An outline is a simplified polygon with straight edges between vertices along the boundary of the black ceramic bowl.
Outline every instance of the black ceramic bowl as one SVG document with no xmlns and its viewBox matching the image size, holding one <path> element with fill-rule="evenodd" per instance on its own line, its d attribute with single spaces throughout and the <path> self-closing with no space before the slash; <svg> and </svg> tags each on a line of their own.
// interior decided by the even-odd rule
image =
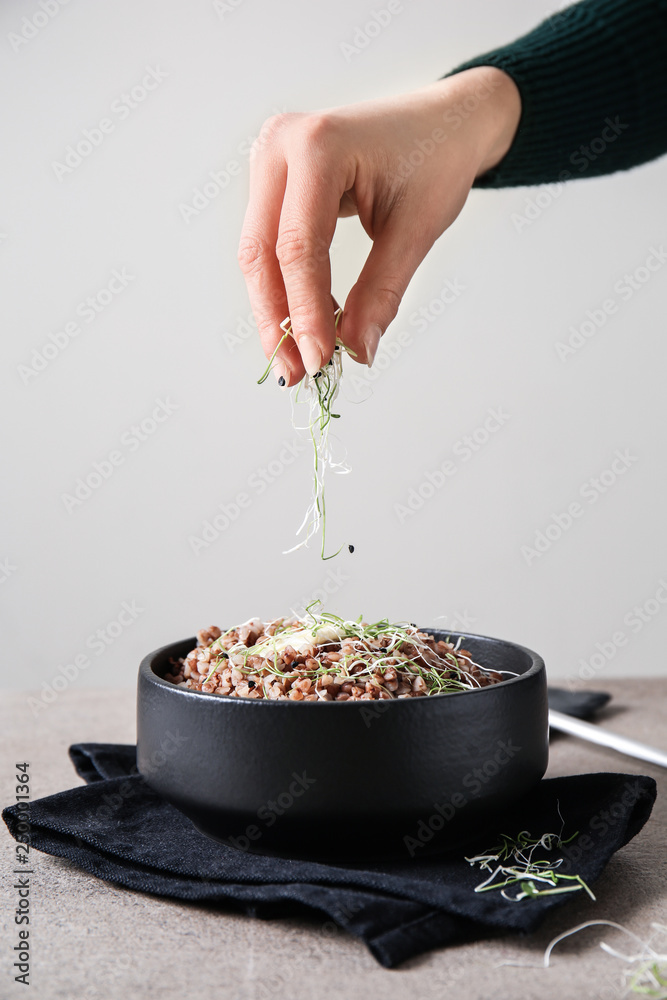
<svg viewBox="0 0 667 1000">
<path fill-rule="evenodd" d="M 200 831 L 243 850 L 316 856 L 386 854 L 408 859 L 467 842 L 501 822 L 504 809 L 536 785 L 546 770 L 548 755 L 547 695 L 544 662 L 539 655 L 517 644 L 489 637 L 465 635 L 465 645 L 477 662 L 490 669 L 512 670 L 517 676 L 474 691 L 377 702 L 305 702 L 254 700 L 190 691 L 162 679 L 173 658 L 184 656 L 197 642 L 187 638 L 146 655 L 139 668 L 137 734 L 137 768 L 152 788 L 186 814 Z M 428 628 L 437 639 L 459 636 Z"/>
</svg>

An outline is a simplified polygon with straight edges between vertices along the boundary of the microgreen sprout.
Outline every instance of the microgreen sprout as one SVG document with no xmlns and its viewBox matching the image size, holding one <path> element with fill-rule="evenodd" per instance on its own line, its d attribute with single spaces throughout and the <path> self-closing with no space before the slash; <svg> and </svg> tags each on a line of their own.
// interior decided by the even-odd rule
<svg viewBox="0 0 667 1000">
<path fill-rule="evenodd" d="M 321 559 L 328 560 L 339 554 L 344 545 L 331 555 L 325 555 L 326 537 L 326 513 L 324 480 L 327 468 L 339 474 L 351 471 L 345 463 L 334 460 L 329 437 L 331 421 L 341 416 L 332 409 L 338 395 L 342 373 L 342 356 L 345 351 L 355 358 L 355 353 L 336 336 L 333 357 L 317 372 L 312 376 L 307 375 L 292 393 L 292 421 L 295 429 L 309 433 L 313 449 L 314 463 L 314 481 L 312 498 L 302 523 L 296 533 L 298 537 L 305 529 L 305 536 L 298 544 L 287 550 L 285 554 L 306 546 L 312 537 L 321 531 Z M 268 377 L 279 349 L 291 333 L 291 323 L 288 317 L 279 324 L 283 334 L 257 384 L 262 384 Z M 300 427 L 295 424 L 294 404 L 305 401 L 308 405 L 308 424 Z M 334 313 L 334 328 L 338 329 L 343 310 L 339 306 Z"/>
<path fill-rule="evenodd" d="M 550 853 L 564 846 L 577 836 L 578 832 L 566 840 L 561 839 L 563 834 L 547 833 L 537 838 L 532 837 L 529 831 L 522 831 L 515 838 L 503 833 L 499 844 L 480 854 L 466 859 L 471 866 L 478 865 L 481 870 L 490 873 L 487 878 L 474 888 L 476 893 L 499 889 L 504 898 L 511 902 L 583 890 L 595 901 L 595 896 L 579 875 L 566 875 L 558 870 L 564 859 L 560 857 L 552 859 L 534 859 L 535 852 Z M 519 886 L 519 892 L 511 895 L 507 892 L 508 886 Z"/>
<path fill-rule="evenodd" d="M 613 921 L 604 919 L 586 921 L 556 936 L 546 947 L 541 965 L 511 960 L 505 960 L 497 965 L 542 969 L 549 969 L 552 953 L 557 944 L 580 931 L 596 926 L 610 927 L 627 935 L 639 949 L 630 954 L 626 954 L 601 941 L 599 947 L 606 953 L 627 963 L 623 976 L 624 980 L 623 992 L 618 997 L 626 997 L 631 994 L 647 996 L 659 1000 L 667 1000 L 667 925 L 655 922 L 651 923 L 653 934 L 646 940 L 624 926 Z"/>
<path fill-rule="evenodd" d="M 487 672 L 460 649 L 460 640 L 443 652 L 434 650 L 415 625 L 405 622 L 392 623 L 386 618 L 367 624 L 361 615 L 355 620 L 345 619 L 329 612 L 318 612 L 313 609 L 321 602 L 315 601 L 306 607 L 303 619 L 277 619 L 265 625 L 271 632 L 249 648 L 242 641 L 224 649 L 221 641 L 234 629 L 229 629 L 209 646 L 215 656 L 205 682 L 218 670 L 230 665 L 241 673 L 254 674 L 257 669 L 256 662 L 249 662 L 251 657 L 261 657 L 262 669 L 278 677 L 291 677 L 297 668 L 279 666 L 279 655 L 287 646 L 307 650 L 312 657 L 319 651 L 325 652 L 344 643 L 345 652 L 336 663 L 319 663 L 313 669 L 299 663 L 298 674 L 315 679 L 326 674 L 351 679 L 365 679 L 383 690 L 383 684 L 377 673 L 391 667 L 422 678 L 429 694 L 446 694 L 478 688 L 482 686 L 473 669 L 483 675 Z M 511 671 L 494 671 L 509 676 L 515 676 Z M 460 659 L 467 669 L 461 669 Z"/>
<path fill-rule="evenodd" d="M 280 327 L 283 331 L 283 335 L 278 342 L 269 360 L 266 368 L 256 383 L 260 385 L 264 383 L 268 377 L 272 369 L 278 351 L 284 342 L 291 334 L 291 326 L 289 321 L 289 317 L 288 317 L 280 323 Z"/>
</svg>

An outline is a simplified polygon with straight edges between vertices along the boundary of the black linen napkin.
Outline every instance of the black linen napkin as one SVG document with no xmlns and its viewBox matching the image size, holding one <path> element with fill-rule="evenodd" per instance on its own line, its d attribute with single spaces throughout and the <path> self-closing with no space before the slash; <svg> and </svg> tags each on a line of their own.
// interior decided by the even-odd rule
<svg viewBox="0 0 667 1000">
<path fill-rule="evenodd" d="M 611 696 L 607 692 L 586 691 L 582 692 L 568 691 L 564 689 L 548 687 L 548 698 L 549 708 L 582 719 L 590 719 L 597 710 L 605 706 L 609 701 Z"/>
<path fill-rule="evenodd" d="M 315 911 L 362 939 L 380 963 L 388 968 L 432 948 L 481 937 L 496 929 L 526 933 L 535 929 L 551 909 L 564 903 L 576 893 L 509 902 L 496 891 L 476 895 L 474 888 L 485 876 L 468 865 L 461 850 L 425 859 L 340 865 L 248 854 L 214 841 L 197 831 L 186 817 L 151 790 L 137 773 L 134 745 L 80 744 L 69 747 L 75 768 L 88 784 L 31 803 L 31 847 L 69 860 L 98 877 L 133 890 L 194 901 L 217 902 L 239 907 L 250 915 L 267 918 Z M 645 776 L 599 773 L 546 780 L 507 812 L 500 832 L 514 835 L 525 829 L 535 836 L 561 831 L 561 816 L 565 819 L 564 839 L 578 831 L 577 837 L 559 851 L 565 860 L 560 870 L 593 884 L 614 852 L 639 832 L 650 814 L 656 793 L 655 781 Z M 13 836 L 19 838 L 18 823 L 24 816 L 12 805 L 1 814 Z M 485 849 L 496 843 L 496 834 L 488 830 L 478 846 Z"/>
</svg>

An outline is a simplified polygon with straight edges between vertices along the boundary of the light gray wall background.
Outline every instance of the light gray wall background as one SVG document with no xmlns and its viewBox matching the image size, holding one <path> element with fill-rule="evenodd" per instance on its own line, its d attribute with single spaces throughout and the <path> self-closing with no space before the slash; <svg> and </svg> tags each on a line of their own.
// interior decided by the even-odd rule
<svg viewBox="0 0 667 1000">
<path fill-rule="evenodd" d="M 354 542 L 357 551 L 322 564 L 316 547 L 287 556 L 311 489 L 310 456 L 304 447 L 293 462 L 284 448 L 294 440 L 288 398 L 271 383 L 255 385 L 266 361 L 249 327 L 249 306 L 235 254 L 247 196 L 248 143 L 273 111 L 314 109 L 397 93 L 434 80 L 463 59 L 515 37 L 555 10 L 549 0 L 409 2 L 368 45 L 347 59 L 342 48 L 383 4 L 345 0 L 275 4 L 268 0 L 103 2 L 6 0 L 0 12 L 3 159 L 0 237 L 4 353 L 1 397 L 4 434 L 2 539 L 3 686 L 41 689 L 38 711 L 69 685 L 132 684 L 143 654 L 212 622 L 225 627 L 255 614 L 273 618 L 328 590 L 327 608 L 345 616 L 402 619 L 506 637 L 538 649 L 559 681 L 665 672 L 667 611 L 664 307 L 667 266 L 652 254 L 666 245 L 664 160 L 610 178 L 578 180 L 566 186 L 473 193 L 461 217 L 420 268 L 365 386 L 352 363 L 337 432 L 354 471 L 328 481 L 329 542 Z M 342 303 L 369 248 L 356 219 L 340 223 L 333 252 L 334 293 Z M 208 546 L 195 553 L 191 539 L 242 492 L 249 504 Z M 86 500 L 73 506 L 62 499 L 114 452 L 119 463 Z M 111 121 L 98 146 L 66 173 L 55 165 L 103 119 Z M 490 409 L 503 411 L 503 425 L 467 460 L 460 442 L 483 425 Z M 564 361 L 556 349 L 591 316 L 606 320 Z M 151 70 L 154 89 L 132 108 L 121 103 Z M 150 417 L 161 399 L 163 421 L 141 441 L 131 428 Z M 428 476 L 450 458 L 456 470 L 441 488 L 429 491 Z M 559 532 L 555 519 L 575 502 L 582 514 Z M 220 175 L 194 213 L 186 211 L 213 173 Z M 464 289 L 442 309 L 439 296 L 448 281 Z M 429 497 L 409 516 L 400 510 L 420 492 Z M 552 524 L 540 556 L 525 551 Z M 126 274 L 112 297 L 105 294 L 114 271 Z M 91 320 L 85 299 L 105 305 Z M 425 307 L 429 320 L 419 331 L 414 316 Z M 259 493 L 262 469 L 275 480 Z"/>
</svg>

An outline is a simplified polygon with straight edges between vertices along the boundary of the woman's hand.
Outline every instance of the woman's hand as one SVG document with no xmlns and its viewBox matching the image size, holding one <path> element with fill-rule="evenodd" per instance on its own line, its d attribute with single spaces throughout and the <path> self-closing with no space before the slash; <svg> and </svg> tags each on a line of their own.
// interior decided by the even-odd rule
<svg viewBox="0 0 667 1000">
<path fill-rule="evenodd" d="M 338 218 L 357 214 L 374 245 L 346 302 L 338 335 L 360 363 L 371 364 L 382 334 L 395 316 L 410 279 L 437 238 L 447 229 L 462 209 L 474 179 L 498 163 L 510 148 L 521 114 L 519 93 L 510 76 L 492 67 L 475 67 L 406 95 L 315 112 L 277 115 L 266 122 L 251 154 L 250 196 L 239 247 L 239 257 L 266 357 L 271 357 L 282 335 L 279 324 L 289 314 L 293 333 L 279 348 L 273 372 L 289 386 L 298 382 L 306 371 L 313 375 L 333 354 L 335 340 L 329 250 Z"/>
</svg>

